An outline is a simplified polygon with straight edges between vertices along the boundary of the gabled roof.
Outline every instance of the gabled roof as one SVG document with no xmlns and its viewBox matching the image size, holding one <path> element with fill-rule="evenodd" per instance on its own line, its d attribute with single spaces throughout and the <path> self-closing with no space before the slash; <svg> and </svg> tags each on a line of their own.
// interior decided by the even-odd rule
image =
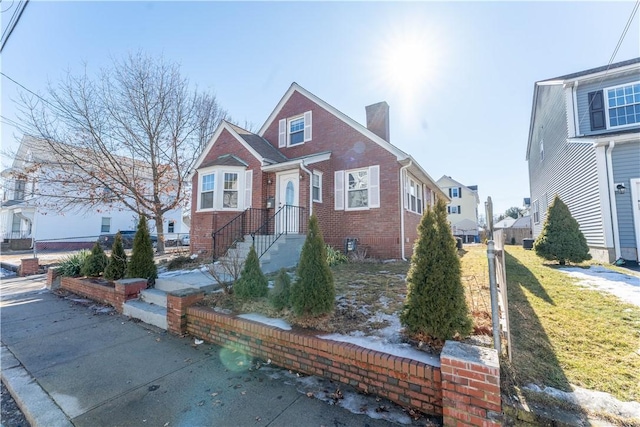
<svg viewBox="0 0 640 427">
<path fill-rule="evenodd" d="M 511 228 L 515 223 L 516 221 L 517 220 L 511 217 L 507 217 L 502 220 L 495 223 L 494 226 L 495 229 L 504 228 Z"/>
<path fill-rule="evenodd" d="M 439 179 L 438 179 L 436 183 L 440 186 L 440 182 L 444 180 L 446 180 L 452 182 L 455 186 L 462 187 L 473 193 L 475 193 L 476 203 L 480 203 L 480 201 L 478 191 L 478 185 L 466 186 L 455 180 L 449 176 L 445 175 L 444 175 Z"/>
<path fill-rule="evenodd" d="M 229 126 L 234 129 L 239 136 L 266 160 L 270 161 L 273 163 L 280 163 L 289 159 L 285 156 L 270 143 L 265 139 L 260 136 L 233 124 L 229 123 Z"/>
<path fill-rule="evenodd" d="M 526 153 L 526 159 L 528 162 L 532 143 L 531 139 L 533 135 L 534 125 L 536 117 L 536 108 L 538 97 L 538 92 L 540 87 L 554 85 L 572 85 L 577 81 L 593 79 L 603 79 L 606 75 L 632 72 L 639 69 L 640 57 L 604 66 L 597 67 L 591 69 L 549 79 L 541 80 L 534 83 L 534 94 L 532 102 L 532 106 L 528 142 Z"/>
<path fill-rule="evenodd" d="M 326 102 L 294 82 L 289 88 L 258 132 L 258 135 L 263 136 L 266 131 L 276 118 L 285 104 L 295 92 L 297 92 L 309 99 L 368 138 L 397 157 L 398 161 L 410 157 L 408 154 L 383 139 L 361 124 L 357 122 Z"/>
<path fill-rule="evenodd" d="M 530 228 L 531 226 L 531 217 L 529 216 L 519 217 L 512 225 L 511 228 Z"/>
<path fill-rule="evenodd" d="M 209 161 L 200 165 L 200 168 L 208 167 L 213 166 L 231 166 L 246 167 L 247 163 L 243 161 L 234 155 L 230 154 L 226 154 L 221 156 L 216 159 Z"/>
<path fill-rule="evenodd" d="M 265 139 L 246 130 L 238 126 L 223 120 L 220 124 L 199 156 L 195 163 L 190 175 L 193 176 L 198 168 L 203 167 L 204 160 L 216 141 L 225 129 L 258 160 L 263 164 L 268 164 L 282 162 L 288 159 L 283 155 Z"/>
</svg>

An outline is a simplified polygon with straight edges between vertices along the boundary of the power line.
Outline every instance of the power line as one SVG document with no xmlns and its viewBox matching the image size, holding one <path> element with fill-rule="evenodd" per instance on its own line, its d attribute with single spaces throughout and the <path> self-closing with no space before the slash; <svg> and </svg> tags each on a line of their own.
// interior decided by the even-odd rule
<svg viewBox="0 0 640 427">
<path fill-rule="evenodd" d="M 6 78 L 26 91 L 37 97 L 37 98 L 51 106 L 51 107 L 58 108 L 50 102 L 38 94 L 29 89 L 22 84 L 17 81 L 6 74 L 4 72 L 0 71 L 0 75 L 4 76 Z"/>
<path fill-rule="evenodd" d="M 12 0 L 11 3 L 7 9 L 3 10 L 0 11 L 0 13 L 4 13 L 8 11 L 14 6 L 15 0 Z M 1 3 L 1 0 L 0 1 Z"/>
<path fill-rule="evenodd" d="M 27 5 L 29 0 L 21 0 L 17 8 L 15 9 L 8 26 L 3 33 L 1 39 L 0 49 L 0 53 L 1 53 L 21 17 L 23 12 Z"/>
<path fill-rule="evenodd" d="M 610 58 L 606 68 L 596 87 L 599 88 L 596 90 L 602 90 L 602 83 L 607 75 L 612 64 L 625 37 L 638 10 L 640 6 L 640 0 L 637 0 L 631 13 L 615 48 Z M 586 108 L 579 120 L 578 127 L 581 126 L 583 121 L 590 110 L 592 104 L 595 99 L 595 95 L 589 103 L 588 108 Z"/>
</svg>

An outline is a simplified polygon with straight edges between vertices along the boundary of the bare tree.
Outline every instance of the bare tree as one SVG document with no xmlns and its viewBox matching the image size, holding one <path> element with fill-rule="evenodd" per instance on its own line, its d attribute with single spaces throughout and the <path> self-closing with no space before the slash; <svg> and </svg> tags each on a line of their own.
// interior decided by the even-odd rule
<svg viewBox="0 0 640 427">
<path fill-rule="evenodd" d="M 103 69 L 97 78 L 91 78 L 87 73 L 77 76 L 68 73 L 56 86 L 50 85 L 44 97 L 35 97 L 23 92 L 20 102 L 22 130 L 48 151 L 50 156 L 30 161 L 32 172 L 40 170 L 40 182 L 48 180 L 55 185 L 39 185 L 39 200 L 60 211 L 78 208 L 92 210 L 108 201 L 114 206 L 121 206 L 155 222 L 158 234 L 158 252 L 164 252 L 163 217 L 168 212 L 188 203 L 189 175 L 198 156 L 227 112 L 220 107 L 214 95 L 191 89 L 188 80 L 180 75 L 179 65 L 138 52 L 120 61 L 114 60 L 111 68 Z"/>
</svg>

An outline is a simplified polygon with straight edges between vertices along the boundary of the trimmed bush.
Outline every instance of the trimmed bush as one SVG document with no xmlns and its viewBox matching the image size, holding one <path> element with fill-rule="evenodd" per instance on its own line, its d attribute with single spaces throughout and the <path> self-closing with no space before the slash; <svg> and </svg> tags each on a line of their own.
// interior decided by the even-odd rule
<svg viewBox="0 0 640 427">
<path fill-rule="evenodd" d="M 308 233 L 303 247 L 297 273 L 298 279 L 293 285 L 291 291 L 291 303 L 295 314 L 299 316 L 306 315 L 314 316 L 329 313 L 334 309 L 335 299 L 335 288 L 333 275 L 327 262 L 326 246 L 319 228 L 317 217 L 312 215 L 309 221 Z"/>
<path fill-rule="evenodd" d="M 440 200 L 432 210 L 430 206 L 425 213 L 418 228 L 418 238 L 415 244 L 407 279 L 408 294 L 400 319 L 407 332 L 412 335 L 423 334 L 442 341 L 453 338 L 458 334 L 461 338 L 466 336 L 472 332 L 472 324 L 465 298 L 456 246 L 447 217 L 445 203 Z"/>
<path fill-rule="evenodd" d="M 533 248 L 537 255 L 547 260 L 557 260 L 561 266 L 567 261 L 578 263 L 591 259 L 585 237 L 579 228 L 579 224 L 572 216 L 566 204 L 556 195 L 552 203 L 547 210 L 547 215 L 542 232 L 535 241 Z"/>
<path fill-rule="evenodd" d="M 257 254 L 253 245 L 252 245 L 239 278 L 233 285 L 233 291 L 236 296 L 241 299 L 254 299 L 268 296 L 268 282 L 261 270 L 259 260 Z"/>
<path fill-rule="evenodd" d="M 285 268 L 281 268 L 277 276 L 276 275 L 274 286 L 269 295 L 270 302 L 275 309 L 280 310 L 290 307 L 291 279 Z"/>
<path fill-rule="evenodd" d="M 107 256 L 101 246 L 97 241 L 93 247 L 90 254 L 86 259 L 82 267 L 81 271 L 81 275 L 92 277 L 97 277 L 104 272 L 106 266 L 108 262 Z"/>
<path fill-rule="evenodd" d="M 118 280 L 125 277 L 127 269 L 127 256 L 124 249 L 121 232 L 117 232 L 115 236 L 111 254 L 106 268 L 104 274 L 105 279 L 112 280 Z"/>
<path fill-rule="evenodd" d="M 340 251 L 328 245 L 326 246 L 327 258 L 327 262 L 329 266 L 332 266 L 342 264 L 348 262 L 348 259 L 346 255 L 341 253 Z"/>
<path fill-rule="evenodd" d="M 142 278 L 147 279 L 149 286 L 153 286 L 157 277 L 157 267 L 154 260 L 154 251 L 145 216 L 140 218 L 134 239 L 132 253 L 127 269 L 126 277 L 131 278 Z"/>
<path fill-rule="evenodd" d="M 61 261 L 60 265 L 57 269 L 58 275 L 68 277 L 77 277 L 81 275 L 81 271 L 87 258 L 91 253 L 91 252 L 85 249 L 79 250 L 79 252 L 65 256 Z"/>
</svg>

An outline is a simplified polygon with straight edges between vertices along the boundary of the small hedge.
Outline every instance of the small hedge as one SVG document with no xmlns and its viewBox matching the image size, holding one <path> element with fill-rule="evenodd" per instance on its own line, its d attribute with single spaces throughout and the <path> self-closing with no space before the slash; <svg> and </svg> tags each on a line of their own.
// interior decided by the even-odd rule
<svg viewBox="0 0 640 427">
<path fill-rule="evenodd" d="M 87 258 L 91 253 L 91 252 L 85 249 L 79 250 L 79 252 L 65 256 L 62 260 L 57 270 L 58 275 L 66 277 L 76 277 L 80 276 L 82 268 Z"/>
</svg>

